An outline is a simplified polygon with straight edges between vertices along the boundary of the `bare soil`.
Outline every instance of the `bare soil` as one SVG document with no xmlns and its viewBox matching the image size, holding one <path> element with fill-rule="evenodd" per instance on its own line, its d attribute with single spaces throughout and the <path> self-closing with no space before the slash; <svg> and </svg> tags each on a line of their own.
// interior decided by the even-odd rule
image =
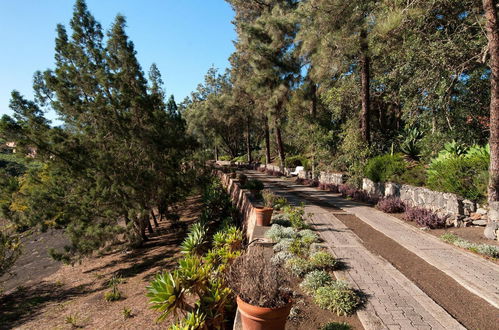
<svg viewBox="0 0 499 330">
<path fill-rule="evenodd" d="M 0 296 L 0 329 L 70 329 L 75 327 L 93 329 L 164 329 L 172 322 L 168 319 L 162 324 L 155 324 L 158 313 L 150 309 L 146 292 L 146 286 L 159 271 L 173 269 L 180 255 L 178 246 L 184 236 L 185 232 L 170 228 L 167 222 L 163 221 L 143 247 L 131 252 L 116 251 L 100 257 L 87 258 L 80 264 L 73 266 L 59 264 L 57 269 L 47 276 L 42 272 L 37 276 L 30 277 L 29 283 L 7 292 Z M 178 212 L 182 222 L 190 223 L 197 218 L 202 206 L 200 199 L 192 197 L 187 200 Z M 124 297 L 118 301 L 112 302 L 105 301 L 103 295 L 109 290 L 107 282 L 116 275 L 124 280 L 118 287 Z M 126 319 L 123 312 L 124 308 L 131 309 L 132 316 Z M 37 269 L 43 269 L 43 262 L 38 262 Z M 31 274 L 37 272 L 34 266 L 30 270 Z M 21 270 L 18 266 L 14 271 Z"/>
</svg>

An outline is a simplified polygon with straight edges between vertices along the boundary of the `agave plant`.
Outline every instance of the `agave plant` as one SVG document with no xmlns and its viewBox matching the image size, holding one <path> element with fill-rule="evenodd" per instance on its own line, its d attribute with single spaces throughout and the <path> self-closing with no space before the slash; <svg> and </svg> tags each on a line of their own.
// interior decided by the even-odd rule
<svg viewBox="0 0 499 330">
<path fill-rule="evenodd" d="M 238 250 L 242 248 L 243 234 L 241 230 L 234 226 L 229 226 L 226 228 L 216 233 L 213 238 L 213 244 L 214 248 L 221 248 L 227 246 L 232 250 Z"/>
<path fill-rule="evenodd" d="M 211 281 L 209 286 L 197 303 L 198 309 L 206 313 L 208 322 L 207 326 L 211 329 L 221 329 L 227 313 L 232 307 L 233 302 L 232 291 L 223 284 L 222 280 L 216 279 Z"/>
<path fill-rule="evenodd" d="M 212 269 L 209 264 L 203 264 L 201 258 L 197 256 L 190 255 L 185 257 L 179 261 L 178 274 L 182 280 L 186 292 L 199 294 L 205 290 L 208 284 L 210 276 Z"/>
<path fill-rule="evenodd" d="M 179 310 L 183 310 L 188 306 L 186 300 L 186 290 L 183 284 L 183 280 L 178 271 L 174 271 L 170 273 L 165 272 L 157 275 L 155 278 L 147 288 L 148 293 L 145 295 L 150 298 L 151 308 L 160 311 L 161 313 L 157 320 L 159 322 L 164 320 L 171 312 L 176 316 Z"/>
<path fill-rule="evenodd" d="M 187 236 L 184 240 L 181 245 L 181 252 L 186 254 L 190 254 L 199 255 L 201 254 L 208 241 L 207 236 L 207 227 L 203 224 L 201 222 L 197 222 L 191 226 L 190 230 Z"/>
<path fill-rule="evenodd" d="M 419 160 L 421 151 L 419 145 L 419 141 L 423 138 L 423 134 L 418 128 L 414 127 L 412 128 L 406 129 L 403 135 L 404 139 L 401 144 L 400 147 L 401 152 L 406 155 L 410 158 L 414 160 Z"/>
<path fill-rule="evenodd" d="M 189 312 L 181 322 L 177 324 L 173 325 L 168 329 L 172 330 L 176 330 L 197 329 L 206 329 L 206 315 L 200 311 L 196 310 L 192 312 Z"/>
</svg>

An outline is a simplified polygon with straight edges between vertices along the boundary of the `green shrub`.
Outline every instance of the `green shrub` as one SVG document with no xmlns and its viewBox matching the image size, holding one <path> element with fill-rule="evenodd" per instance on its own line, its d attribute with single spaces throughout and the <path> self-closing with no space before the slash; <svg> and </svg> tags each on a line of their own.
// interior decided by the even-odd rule
<svg viewBox="0 0 499 330">
<path fill-rule="evenodd" d="M 200 255 L 208 242 L 207 229 L 206 225 L 202 224 L 200 221 L 192 225 L 187 236 L 184 240 L 181 245 L 181 249 L 182 253 Z"/>
<path fill-rule="evenodd" d="M 281 239 L 279 242 L 274 245 L 273 250 L 274 252 L 278 252 L 285 251 L 289 252 L 290 247 L 291 245 L 294 241 L 294 239 L 284 238 L 286 239 Z"/>
<path fill-rule="evenodd" d="M 467 154 L 457 153 L 452 153 L 447 150 L 442 151 L 437 158 L 432 160 L 427 172 L 428 177 L 427 182 L 427 186 L 431 189 L 444 192 L 454 193 L 465 198 L 473 200 L 483 200 L 486 195 L 488 176 L 488 171 L 489 161 L 487 147 L 481 147 L 474 146 L 468 150 Z"/>
<path fill-rule="evenodd" d="M 424 164 L 419 163 L 414 165 L 409 165 L 405 171 L 399 176 L 393 178 L 393 182 L 411 185 L 420 187 L 425 186 L 427 179 L 427 170 Z"/>
<path fill-rule="evenodd" d="M 290 205 L 285 197 L 276 197 L 275 201 L 274 202 L 274 209 L 276 210 L 280 210 L 284 208 L 285 206 Z"/>
<path fill-rule="evenodd" d="M 303 206 L 299 207 L 287 206 L 284 209 L 284 211 L 288 217 L 290 222 L 291 222 L 292 227 L 298 230 L 307 229 L 308 229 L 309 226 L 305 223 L 304 216 L 304 208 Z"/>
<path fill-rule="evenodd" d="M 466 240 L 461 238 L 456 235 L 449 233 L 447 233 L 440 236 L 440 240 L 441 239 L 446 242 L 454 245 L 471 251 L 477 253 L 493 258 L 499 258 L 499 247 L 493 245 L 483 244 L 477 244 Z"/>
<path fill-rule="evenodd" d="M 297 237 L 298 235 L 296 231 L 293 228 L 289 227 L 284 227 L 280 225 L 276 224 L 273 224 L 269 230 L 265 233 L 265 237 L 272 239 L 275 242 L 279 242 L 283 239 L 287 238 L 289 239 L 293 239 Z"/>
<path fill-rule="evenodd" d="M 320 330 L 351 330 L 352 328 L 349 324 L 342 322 L 329 322 L 321 327 Z"/>
<path fill-rule="evenodd" d="M 290 252 L 295 255 L 301 257 L 308 257 L 310 245 L 312 243 L 308 243 L 301 239 L 303 238 L 298 237 L 293 240 L 289 246 L 289 252 Z"/>
<path fill-rule="evenodd" d="M 275 265 L 281 265 L 287 261 L 295 257 L 292 253 L 291 253 L 287 251 L 283 250 L 279 252 L 278 252 L 271 258 L 271 262 Z"/>
<path fill-rule="evenodd" d="M 333 269 L 337 264 L 337 261 L 335 257 L 329 253 L 325 251 L 319 251 L 312 254 L 309 259 L 311 264 L 313 268 L 323 270 L 329 269 Z"/>
<path fill-rule="evenodd" d="M 264 184 L 260 181 L 256 179 L 251 179 L 253 180 L 248 180 L 246 183 L 243 187 L 245 189 L 260 191 L 264 189 Z"/>
<path fill-rule="evenodd" d="M 299 231 L 298 234 L 303 242 L 309 245 L 313 243 L 317 243 L 320 242 L 320 239 L 318 235 L 313 231 L 309 229 L 306 229 Z"/>
<path fill-rule="evenodd" d="M 303 258 L 299 257 L 293 257 L 295 258 L 288 259 L 285 264 L 287 268 L 291 271 L 293 275 L 300 277 L 304 275 L 313 269 L 311 263 L 307 260 Z"/>
<path fill-rule="evenodd" d="M 375 182 L 379 182 L 394 181 L 405 172 L 407 166 L 406 162 L 400 154 L 390 155 L 392 154 L 385 154 L 387 155 L 378 156 L 370 159 L 367 163 L 365 170 L 365 176 L 371 180 Z"/>
<path fill-rule="evenodd" d="M 315 270 L 305 275 L 304 279 L 300 286 L 305 292 L 309 294 L 313 294 L 318 288 L 322 287 L 327 286 L 333 283 L 333 280 L 330 275 L 326 271 L 320 270 Z"/>
<path fill-rule="evenodd" d="M 361 302 L 360 298 L 357 295 L 346 283 L 340 281 L 336 281 L 329 285 L 319 288 L 315 291 L 314 300 L 320 308 L 330 310 L 334 312 L 339 316 L 352 314 Z"/>
<path fill-rule="evenodd" d="M 229 161 L 233 158 L 232 157 L 227 155 L 222 155 L 224 156 L 220 156 L 219 159 L 221 161 Z"/>
<path fill-rule="evenodd" d="M 307 171 L 309 168 L 309 162 L 307 158 L 303 156 L 298 155 L 296 156 L 288 156 L 285 161 L 286 163 L 286 167 L 289 168 L 295 168 L 298 166 L 303 166 Z"/>
</svg>

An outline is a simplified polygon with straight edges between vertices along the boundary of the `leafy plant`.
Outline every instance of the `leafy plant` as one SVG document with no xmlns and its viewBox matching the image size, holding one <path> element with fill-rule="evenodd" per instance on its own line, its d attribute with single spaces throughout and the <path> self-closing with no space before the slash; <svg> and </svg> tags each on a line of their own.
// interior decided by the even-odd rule
<svg viewBox="0 0 499 330">
<path fill-rule="evenodd" d="M 295 257 L 292 253 L 291 253 L 287 251 L 283 250 L 278 252 L 271 258 L 271 262 L 275 265 L 279 265 L 279 266 L 286 262 L 286 261 Z"/>
<path fill-rule="evenodd" d="M 322 287 L 327 286 L 333 283 L 333 279 L 326 271 L 320 270 L 315 270 L 305 275 L 304 279 L 300 285 L 300 286 L 305 292 L 309 294 L 313 294 L 318 288 Z"/>
<path fill-rule="evenodd" d="M 318 235 L 313 231 L 309 229 L 299 230 L 298 234 L 303 242 L 309 245 L 313 243 L 321 242 L 320 241 L 320 239 Z"/>
<path fill-rule="evenodd" d="M 338 315 L 349 315 L 353 313 L 357 307 L 361 304 L 361 300 L 358 296 L 346 283 L 340 281 L 336 281 L 329 285 L 319 288 L 315 291 L 314 300 L 318 305 L 321 308 L 330 310 L 334 312 Z"/>
<path fill-rule="evenodd" d="M 298 230 L 305 229 L 309 227 L 306 223 L 304 219 L 304 208 L 303 206 L 299 207 L 287 206 L 284 209 L 284 211 L 288 217 L 290 222 L 291 222 L 292 227 Z"/>
<path fill-rule="evenodd" d="M 260 191 L 264 189 L 264 184 L 260 181 L 256 179 L 251 179 L 250 181 L 249 179 L 243 187 L 244 189 L 248 189 L 254 191 Z"/>
<path fill-rule="evenodd" d="M 376 208 L 386 213 L 401 213 L 405 211 L 405 204 L 399 199 L 401 198 L 393 197 L 390 197 L 386 198 L 380 199 L 376 205 Z"/>
<path fill-rule="evenodd" d="M 304 275 L 313 269 L 312 265 L 307 259 L 299 257 L 295 257 L 286 261 L 285 266 L 290 270 L 293 275 L 300 277 Z"/>
<path fill-rule="evenodd" d="M 349 324 L 342 322 L 329 322 L 321 327 L 320 330 L 349 330 L 353 329 Z"/>
<path fill-rule="evenodd" d="M 423 208 L 415 207 L 406 207 L 405 213 L 403 218 L 408 221 L 415 221 L 418 225 L 426 227 L 433 229 L 440 228 L 445 226 L 445 219 L 439 217 L 438 215 L 431 211 Z"/>
<path fill-rule="evenodd" d="M 273 206 L 275 210 L 280 210 L 284 208 L 285 206 L 290 205 L 285 197 L 276 197 L 274 202 L 274 206 Z"/>
<path fill-rule="evenodd" d="M 202 329 L 206 328 L 206 315 L 199 311 L 200 310 L 195 310 L 195 311 L 187 313 L 187 315 L 182 319 L 180 323 L 172 325 L 169 330 L 187 330 Z"/>
<path fill-rule="evenodd" d="M 121 291 L 119 289 L 117 285 L 113 285 L 111 288 L 111 290 L 104 293 L 104 299 L 108 302 L 117 301 L 121 299 L 122 297 Z"/>
<path fill-rule="evenodd" d="M 131 318 L 133 315 L 132 309 L 127 307 L 124 307 L 122 311 L 122 314 L 125 320 L 126 319 Z"/>
<path fill-rule="evenodd" d="M 147 288 L 148 293 L 146 295 L 150 298 L 151 308 L 158 310 L 161 314 L 157 320 L 158 322 L 164 320 L 172 311 L 175 315 L 179 310 L 183 310 L 187 307 L 186 296 L 186 290 L 183 285 L 183 280 L 178 271 L 174 271 L 170 273 L 165 272 L 157 275 L 155 278 Z"/>
<path fill-rule="evenodd" d="M 402 136 L 403 140 L 400 146 L 401 152 L 409 157 L 414 160 L 418 160 L 421 155 L 421 150 L 419 144 L 420 140 L 424 137 L 423 132 L 416 127 L 405 129 L 404 133 Z"/>
<path fill-rule="evenodd" d="M 202 224 L 201 222 L 197 222 L 191 226 L 190 230 L 187 237 L 184 240 L 181 245 L 181 249 L 182 253 L 200 255 L 205 247 L 207 243 L 207 229 L 206 225 Z"/>
<path fill-rule="evenodd" d="M 312 267 L 316 269 L 323 270 L 334 269 L 334 268 L 337 264 L 338 263 L 335 257 L 329 253 L 325 251 L 319 251 L 310 255 L 310 256 L 309 260 Z"/>
<path fill-rule="evenodd" d="M 283 239 L 282 239 L 277 243 L 274 245 L 273 250 L 274 252 L 278 252 L 285 251 L 289 252 L 290 247 L 294 240 L 296 239 L 285 238 Z"/>
<path fill-rule="evenodd" d="M 499 258 L 499 247 L 493 245 L 485 244 L 479 244 L 473 243 L 461 238 L 453 233 L 447 233 L 440 236 L 440 240 L 441 239 L 446 242 L 454 245 L 471 251 L 477 253 L 493 258 Z"/>
<path fill-rule="evenodd" d="M 289 247 L 288 251 L 297 256 L 303 258 L 308 257 L 310 245 L 312 243 L 308 243 L 300 238 L 297 238 L 293 239 L 289 246 Z"/>
<path fill-rule="evenodd" d="M 265 207 L 272 208 L 274 207 L 277 196 L 269 189 L 264 189 L 261 194 L 263 198 L 264 204 Z"/>
<path fill-rule="evenodd" d="M 392 181 L 404 173 L 407 167 L 406 162 L 400 154 L 390 155 L 392 154 L 385 154 L 387 155 L 378 156 L 370 159 L 367 163 L 365 170 L 365 176 L 371 180 L 375 182 L 383 182 Z"/>
<path fill-rule="evenodd" d="M 279 242 L 283 239 L 292 239 L 297 238 L 298 234 L 293 228 L 289 227 L 284 227 L 280 225 L 276 224 L 273 224 L 269 230 L 265 233 L 265 237 L 272 239 L 275 242 Z"/>
</svg>

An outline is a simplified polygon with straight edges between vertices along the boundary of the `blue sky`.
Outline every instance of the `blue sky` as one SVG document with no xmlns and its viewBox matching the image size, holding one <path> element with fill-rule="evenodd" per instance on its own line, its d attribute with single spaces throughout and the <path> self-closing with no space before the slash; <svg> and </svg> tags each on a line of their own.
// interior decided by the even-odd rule
<svg viewBox="0 0 499 330">
<path fill-rule="evenodd" d="M 87 4 L 91 12 L 102 25 L 104 29 L 108 29 L 117 13 L 123 14 L 127 19 L 127 33 L 135 45 L 139 60 L 146 74 L 153 61 L 157 64 L 162 74 L 167 94 L 174 94 L 178 102 L 188 95 L 202 80 L 209 67 L 213 65 L 223 70 L 229 65 L 228 58 L 234 49 L 232 41 L 237 37 L 232 25 L 233 11 L 224 0 L 87 0 Z M 2 47 L 0 54 L 0 115 L 12 113 L 8 106 L 11 90 L 16 89 L 29 98 L 32 97 L 32 76 L 35 71 L 53 68 L 55 29 L 58 22 L 68 26 L 74 4 L 73 0 L 0 0 L 0 40 Z M 49 118 L 54 119 L 54 114 L 48 114 Z"/>
</svg>

